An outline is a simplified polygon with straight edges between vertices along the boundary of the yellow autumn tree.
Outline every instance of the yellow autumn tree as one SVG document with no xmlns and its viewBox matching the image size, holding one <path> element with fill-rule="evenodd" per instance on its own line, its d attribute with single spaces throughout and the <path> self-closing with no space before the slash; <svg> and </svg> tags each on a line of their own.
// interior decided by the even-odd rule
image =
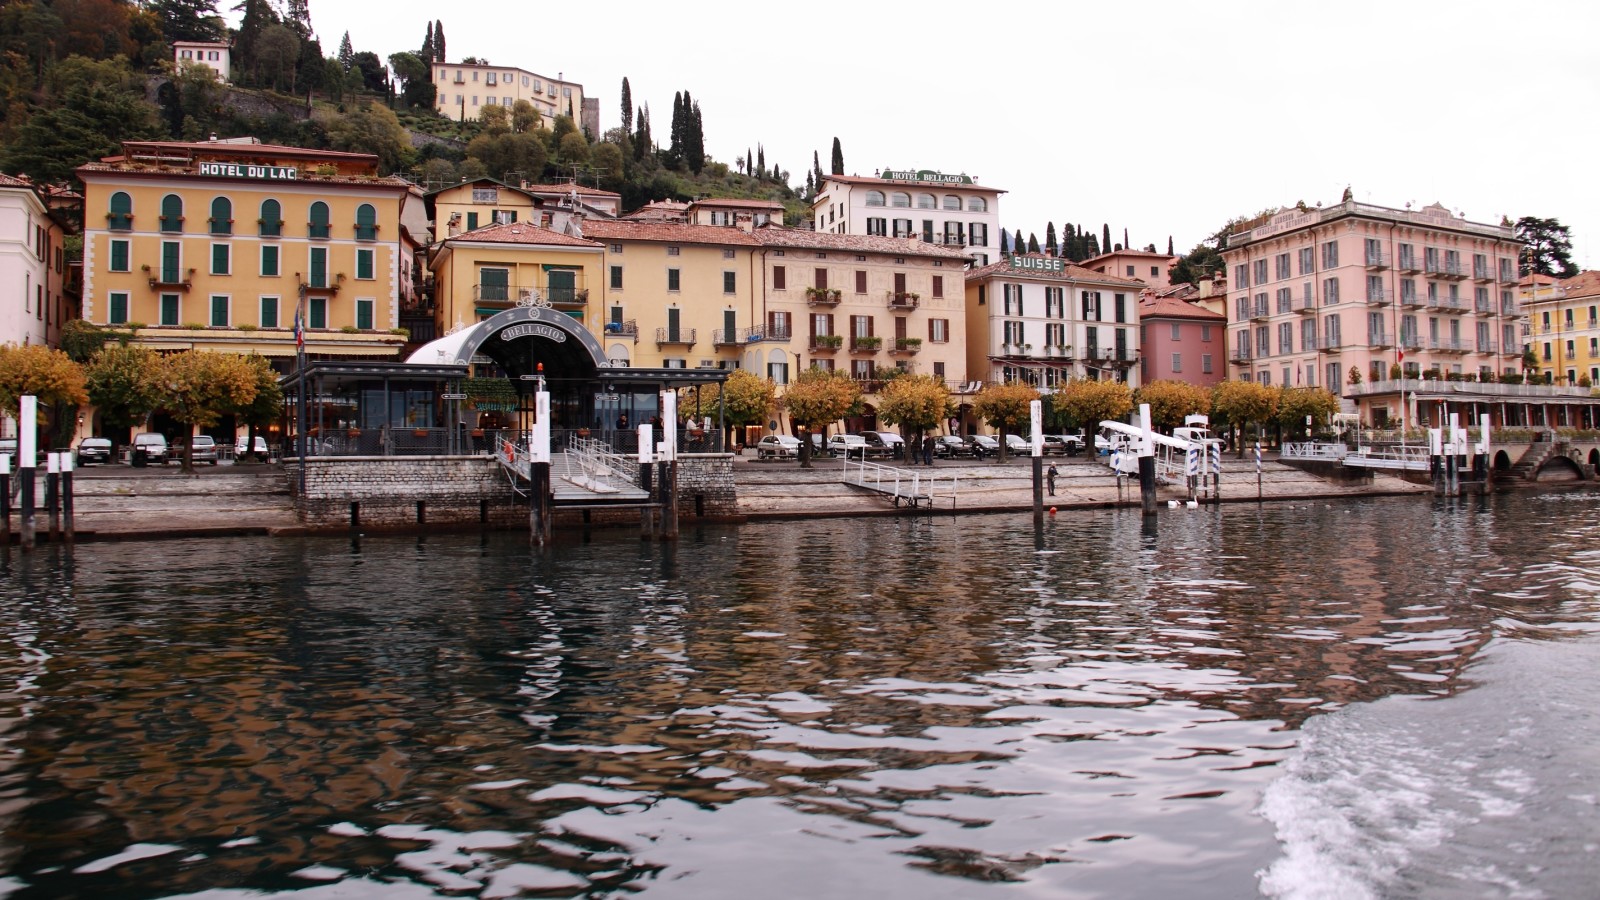
<svg viewBox="0 0 1600 900">
<path fill-rule="evenodd" d="M 1244 449 L 1243 428 L 1249 424 L 1263 425 L 1272 421 L 1277 413 L 1279 393 L 1276 389 L 1251 381 L 1235 380 L 1220 382 L 1212 390 L 1212 415 L 1223 425 L 1241 429 L 1236 445 L 1239 454 L 1242 458 Z"/>
<path fill-rule="evenodd" d="M 890 424 L 897 424 L 911 447 L 908 459 L 916 459 L 916 450 L 926 432 L 936 427 L 950 412 L 950 391 L 943 376 L 929 375 L 906 375 L 890 380 L 883 389 L 878 409 L 879 419 Z"/>
<path fill-rule="evenodd" d="M 722 405 L 722 415 L 727 423 L 735 428 L 767 422 L 775 403 L 775 388 L 773 383 L 741 368 L 733 372 L 722 385 L 706 386 L 702 388 L 699 402 L 701 409 L 715 409 L 720 401 Z M 680 411 L 685 407 L 680 397 Z"/>
<path fill-rule="evenodd" d="M 1007 455 L 1005 437 L 1007 433 L 1016 433 L 1030 422 L 1030 403 L 1040 397 L 1037 390 L 1028 385 L 1016 382 L 987 385 L 975 395 L 973 402 L 974 413 L 1000 432 L 998 461 L 1003 462 Z"/>
<path fill-rule="evenodd" d="M 818 429 L 825 430 L 828 425 L 842 418 L 859 404 L 861 396 L 859 383 L 840 372 L 812 367 L 800 373 L 786 389 L 782 399 L 783 406 L 791 421 L 801 432 L 802 441 L 801 454 L 801 467 L 810 468 L 810 441 L 807 431 Z"/>
<path fill-rule="evenodd" d="M 69 441 L 78 406 L 88 401 L 84 370 L 63 352 L 43 345 L 28 345 L 0 344 L 0 407 L 9 415 L 16 415 L 21 397 L 28 394 L 38 398 L 39 425 L 51 425 L 46 446 L 63 446 Z"/>
<path fill-rule="evenodd" d="M 257 370 L 243 355 L 205 351 L 187 351 L 162 358 L 159 374 L 160 408 L 190 429 L 211 427 L 217 423 L 224 412 L 239 409 L 252 403 L 258 390 Z M 186 473 L 192 473 L 192 440 L 185 439 L 181 469 Z"/>
<path fill-rule="evenodd" d="M 1091 459 L 1096 453 L 1096 439 L 1100 422 L 1123 420 L 1133 408 L 1133 393 L 1126 383 L 1113 380 L 1072 379 L 1056 394 L 1056 405 L 1070 414 L 1084 429 L 1087 451 Z"/>
<path fill-rule="evenodd" d="M 1175 428 L 1182 426 L 1186 416 L 1194 414 L 1209 414 L 1211 407 L 1211 395 L 1210 390 L 1185 382 L 1171 380 L 1156 380 L 1142 386 L 1134 393 L 1133 404 L 1149 404 L 1151 411 L 1152 428 L 1169 434 Z"/>
</svg>

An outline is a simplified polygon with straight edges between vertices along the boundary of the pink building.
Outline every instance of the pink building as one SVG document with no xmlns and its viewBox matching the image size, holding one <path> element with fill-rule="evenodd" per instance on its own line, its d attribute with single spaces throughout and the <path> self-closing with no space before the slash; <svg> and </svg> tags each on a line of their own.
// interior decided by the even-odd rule
<svg viewBox="0 0 1600 900">
<path fill-rule="evenodd" d="M 1229 237 L 1223 255 L 1228 266 L 1229 366 L 1232 377 L 1285 386 L 1323 386 L 1339 394 L 1365 381 L 1361 409 L 1368 421 L 1400 418 L 1397 399 L 1390 410 L 1378 408 L 1390 400 L 1370 397 L 1372 385 L 1391 381 L 1391 374 L 1480 382 L 1519 372 L 1522 341 L 1516 296 L 1518 243 L 1512 225 L 1471 222 L 1437 204 L 1418 210 L 1391 209 L 1348 200 L 1328 208 L 1286 208 Z"/>
<path fill-rule="evenodd" d="M 1180 381 L 1208 388 L 1226 379 L 1226 317 L 1184 300 L 1147 293 L 1139 302 L 1140 341 L 1143 351 L 1140 361 L 1142 383 L 1160 380 Z"/>
<path fill-rule="evenodd" d="M 1124 249 L 1096 256 L 1077 264 L 1090 271 L 1143 281 L 1153 289 L 1160 290 L 1170 287 L 1169 268 L 1177 262 L 1178 257 L 1162 253 Z"/>
</svg>

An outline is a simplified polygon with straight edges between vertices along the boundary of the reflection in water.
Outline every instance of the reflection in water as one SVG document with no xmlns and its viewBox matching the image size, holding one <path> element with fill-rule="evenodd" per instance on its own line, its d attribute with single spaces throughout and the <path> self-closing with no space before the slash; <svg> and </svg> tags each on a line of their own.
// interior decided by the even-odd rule
<svg viewBox="0 0 1600 900">
<path fill-rule="evenodd" d="M 641 890 L 664 896 L 873 896 L 968 897 L 988 886 L 1028 881 L 1050 896 L 1241 896 L 1278 854 L 1272 826 L 1254 811 L 1309 717 L 1394 694 L 1453 695 L 1477 650 L 1500 630 L 1593 618 L 1592 600 L 1575 600 L 1562 564 L 1594 537 L 1572 532 L 1574 506 L 1590 512 L 1587 494 L 1431 504 L 1416 499 L 1165 511 L 1154 530 L 1135 510 L 1056 516 L 1036 528 L 1030 516 L 781 523 L 686 531 L 680 545 L 640 541 L 628 530 L 532 550 L 521 535 L 325 540 L 226 540 L 79 547 L 73 560 L 41 552 L 6 569 L 0 670 L 0 867 L 17 897 L 165 896 L 223 886 L 285 892 L 337 881 L 352 896 L 507 896 Z M 1546 547 L 1544 523 L 1562 522 L 1571 546 Z"/>
</svg>

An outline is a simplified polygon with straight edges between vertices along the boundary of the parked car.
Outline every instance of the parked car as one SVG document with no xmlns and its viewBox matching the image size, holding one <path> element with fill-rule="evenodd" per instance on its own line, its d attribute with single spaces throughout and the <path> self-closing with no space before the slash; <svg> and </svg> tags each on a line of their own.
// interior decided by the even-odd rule
<svg viewBox="0 0 1600 900">
<path fill-rule="evenodd" d="M 142 453 L 144 459 L 150 464 L 165 464 L 169 456 L 169 449 L 165 436 L 159 433 L 152 432 L 135 435 L 132 446 L 132 453 L 137 457 Z"/>
<path fill-rule="evenodd" d="M 835 456 L 855 457 L 864 459 L 868 450 L 868 445 L 865 438 L 857 434 L 843 434 L 830 437 L 827 444 L 829 454 Z"/>
<path fill-rule="evenodd" d="M 886 431 L 865 431 L 860 434 L 866 443 L 868 455 L 897 458 L 904 458 L 905 440 L 898 434 Z"/>
<path fill-rule="evenodd" d="M 812 455 L 818 457 L 830 455 L 825 436 L 820 432 L 810 432 L 809 437 L 812 443 Z"/>
<path fill-rule="evenodd" d="M 1030 440 L 1020 435 L 1007 433 L 1005 436 L 1007 452 L 1012 455 L 1019 455 L 1032 456 L 1032 445 Z"/>
<path fill-rule="evenodd" d="M 1071 456 L 1076 455 L 1082 452 L 1085 445 L 1084 435 L 1080 434 L 1063 434 L 1058 437 L 1063 445 L 1065 454 Z"/>
<path fill-rule="evenodd" d="M 237 438 L 234 449 L 236 457 L 241 457 L 250 452 L 247 448 L 250 442 L 248 436 Z M 257 436 L 254 440 L 254 454 L 259 457 L 266 457 L 268 453 L 265 437 Z"/>
<path fill-rule="evenodd" d="M 937 457 L 947 459 L 973 456 L 973 448 L 958 435 L 944 435 L 936 438 L 934 450 Z"/>
<path fill-rule="evenodd" d="M 111 461 L 112 445 L 111 440 L 104 438 L 91 437 L 80 440 L 77 451 L 77 463 L 80 467 L 92 464 L 107 464 Z"/>
<path fill-rule="evenodd" d="M 219 456 L 217 445 L 212 437 L 205 435 L 197 435 L 191 438 L 190 451 L 191 462 L 206 462 L 214 466 L 218 464 Z"/>
<path fill-rule="evenodd" d="M 757 445 L 757 452 L 758 458 L 798 458 L 800 449 L 800 442 L 798 438 L 786 435 L 767 435 L 760 440 Z"/>
<path fill-rule="evenodd" d="M 981 458 L 998 454 L 999 450 L 999 443 L 994 437 L 987 435 L 971 435 L 967 437 L 967 441 L 972 448 L 974 457 Z"/>
</svg>

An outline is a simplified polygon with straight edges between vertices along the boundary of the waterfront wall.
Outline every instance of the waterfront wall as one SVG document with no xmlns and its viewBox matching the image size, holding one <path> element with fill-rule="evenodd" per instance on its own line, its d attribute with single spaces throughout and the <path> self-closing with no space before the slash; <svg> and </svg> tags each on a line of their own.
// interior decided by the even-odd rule
<svg viewBox="0 0 1600 900">
<path fill-rule="evenodd" d="M 496 460 L 485 457 L 439 456 L 349 457 L 307 459 L 303 490 L 297 460 L 285 463 L 295 514 L 302 525 L 322 531 L 358 527 L 379 530 L 406 530 L 432 526 L 528 527 L 528 502 L 517 497 Z M 680 522 L 734 519 L 738 514 L 731 454 L 693 454 L 679 457 L 678 489 Z M 554 512 L 556 524 L 639 524 L 640 514 L 637 508 L 564 510 L 558 506 Z"/>
</svg>

